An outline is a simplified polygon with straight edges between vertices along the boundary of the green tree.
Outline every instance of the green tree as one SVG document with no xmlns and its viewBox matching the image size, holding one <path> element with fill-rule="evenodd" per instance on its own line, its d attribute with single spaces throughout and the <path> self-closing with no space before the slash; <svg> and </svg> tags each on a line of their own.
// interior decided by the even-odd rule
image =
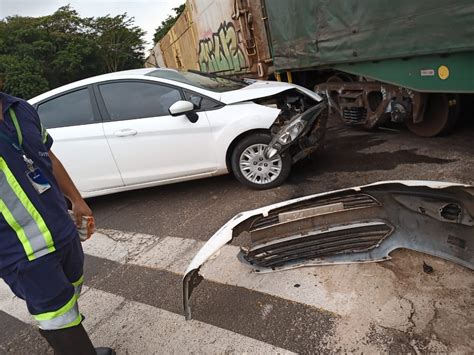
<svg viewBox="0 0 474 355">
<path fill-rule="evenodd" d="M 0 55 L 0 81 L 3 85 L 3 91 L 15 96 L 26 98 L 30 98 L 48 90 L 48 83 L 42 75 L 40 66 L 31 58 L 27 57 L 22 61 L 18 61 L 16 56 Z"/>
<path fill-rule="evenodd" d="M 36 58 L 42 65 L 44 75 L 48 82 L 51 88 L 54 88 L 80 79 L 99 74 L 104 72 L 104 66 L 100 64 L 100 58 L 97 54 L 97 46 L 95 42 L 96 36 L 91 28 L 94 18 L 81 18 L 77 12 L 68 5 L 60 8 L 51 15 L 39 18 L 39 25 L 38 30 L 44 34 L 53 47 L 52 51 Z"/>
<path fill-rule="evenodd" d="M 19 97 L 28 98 L 36 95 L 48 89 L 49 87 L 48 82 L 44 75 L 43 69 L 40 62 L 35 59 L 44 55 L 44 53 L 52 50 L 51 44 L 43 40 L 43 36 L 40 31 L 36 30 L 38 26 L 38 20 L 34 18 L 22 17 L 15 16 L 10 18 L 5 21 L 0 22 L 0 81 L 2 85 L 2 90 Z"/>
<path fill-rule="evenodd" d="M 97 36 L 97 43 L 99 50 L 100 56 L 104 63 L 107 71 L 112 72 L 122 69 L 129 68 L 143 67 L 144 59 L 143 55 L 144 45 L 142 38 L 145 32 L 134 24 L 134 18 L 127 18 L 126 14 L 113 17 L 109 16 L 97 18 L 93 25 Z"/>
<path fill-rule="evenodd" d="M 169 15 L 165 20 L 161 22 L 160 26 L 156 29 L 154 36 L 154 43 L 158 42 L 168 33 L 171 28 L 176 22 L 180 15 L 184 12 L 185 7 L 185 3 L 181 5 L 172 9 L 175 13 L 175 15 Z"/>
<path fill-rule="evenodd" d="M 0 20 L 0 89 L 14 95 L 26 98 L 32 97 L 50 89 L 84 78 L 108 72 L 142 67 L 144 62 L 143 53 L 143 31 L 134 24 L 134 19 L 129 17 L 125 14 L 113 17 L 107 16 L 92 18 L 81 18 L 76 11 L 69 6 L 63 6 L 51 15 L 36 18 L 15 16 Z"/>
</svg>

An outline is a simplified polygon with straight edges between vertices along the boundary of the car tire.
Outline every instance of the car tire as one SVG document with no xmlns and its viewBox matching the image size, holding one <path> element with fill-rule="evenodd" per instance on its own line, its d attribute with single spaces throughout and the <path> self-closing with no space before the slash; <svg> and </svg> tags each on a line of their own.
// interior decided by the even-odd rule
<svg viewBox="0 0 474 355">
<path fill-rule="evenodd" d="M 279 186 L 286 180 L 289 175 L 291 170 L 292 160 L 290 153 L 286 152 L 280 155 L 276 155 L 270 159 L 266 159 L 263 154 L 263 150 L 267 147 L 271 140 L 271 135 L 263 133 L 256 133 L 243 138 L 236 146 L 232 152 L 231 157 L 231 165 L 232 171 L 239 182 L 252 189 L 261 190 L 273 188 Z"/>
</svg>

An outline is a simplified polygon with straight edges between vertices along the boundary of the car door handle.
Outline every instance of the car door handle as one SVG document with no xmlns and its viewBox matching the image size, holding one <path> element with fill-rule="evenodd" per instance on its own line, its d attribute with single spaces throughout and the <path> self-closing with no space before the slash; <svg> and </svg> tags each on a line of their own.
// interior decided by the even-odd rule
<svg viewBox="0 0 474 355">
<path fill-rule="evenodd" d="M 132 129 L 125 129 L 121 130 L 114 132 L 114 135 L 118 137 L 124 137 L 137 135 L 138 132 L 136 130 Z"/>
</svg>

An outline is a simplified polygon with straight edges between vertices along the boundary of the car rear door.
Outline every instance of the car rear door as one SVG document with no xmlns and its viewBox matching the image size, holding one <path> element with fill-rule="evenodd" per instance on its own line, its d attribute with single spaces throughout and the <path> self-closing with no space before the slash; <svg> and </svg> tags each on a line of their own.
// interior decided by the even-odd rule
<svg viewBox="0 0 474 355">
<path fill-rule="evenodd" d="M 93 93 L 92 88 L 85 86 L 55 96 L 39 102 L 36 107 L 42 123 L 47 129 L 54 141 L 52 150 L 64 165 L 79 190 L 86 194 L 93 191 L 113 188 L 124 186 L 103 131 L 103 125 Z"/>
<path fill-rule="evenodd" d="M 97 84 L 94 89 L 99 98 L 99 108 L 108 121 L 104 123 L 104 131 L 124 181 L 125 185 L 131 185 L 169 180 L 201 175 L 205 176 L 210 174 L 216 170 L 216 160 L 213 148 L 213 137 L 205 112 L 198 113 L 200 119 L 195 123 L 191 123 L 185 115 L 173 117 L 169 113 L 168 108 L 177 101 L 182 100 L 182 92 L 180 88 L 151 81 L 139 80 L 118 80 Z"/>
</svg>

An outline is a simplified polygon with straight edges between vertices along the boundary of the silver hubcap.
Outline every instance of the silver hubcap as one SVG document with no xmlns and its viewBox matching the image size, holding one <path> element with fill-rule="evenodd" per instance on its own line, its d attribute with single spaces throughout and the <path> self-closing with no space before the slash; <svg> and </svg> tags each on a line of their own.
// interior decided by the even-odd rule
<svg viewBox="0 0 474 355">
<path fill-rule="evenodd" d="M 245 149 L 241 155 L 239 161 L 240 169 L 245 178 L 253 183 L 260 184 L 265 184 L 274 181 L 280 175 L 282 167 L 282 160 L 280 155 L 276 155 L 270 159 L 266 159 L 264 152 L 267 147 L 267 144 L 254 144 Z"/>
</svg>

